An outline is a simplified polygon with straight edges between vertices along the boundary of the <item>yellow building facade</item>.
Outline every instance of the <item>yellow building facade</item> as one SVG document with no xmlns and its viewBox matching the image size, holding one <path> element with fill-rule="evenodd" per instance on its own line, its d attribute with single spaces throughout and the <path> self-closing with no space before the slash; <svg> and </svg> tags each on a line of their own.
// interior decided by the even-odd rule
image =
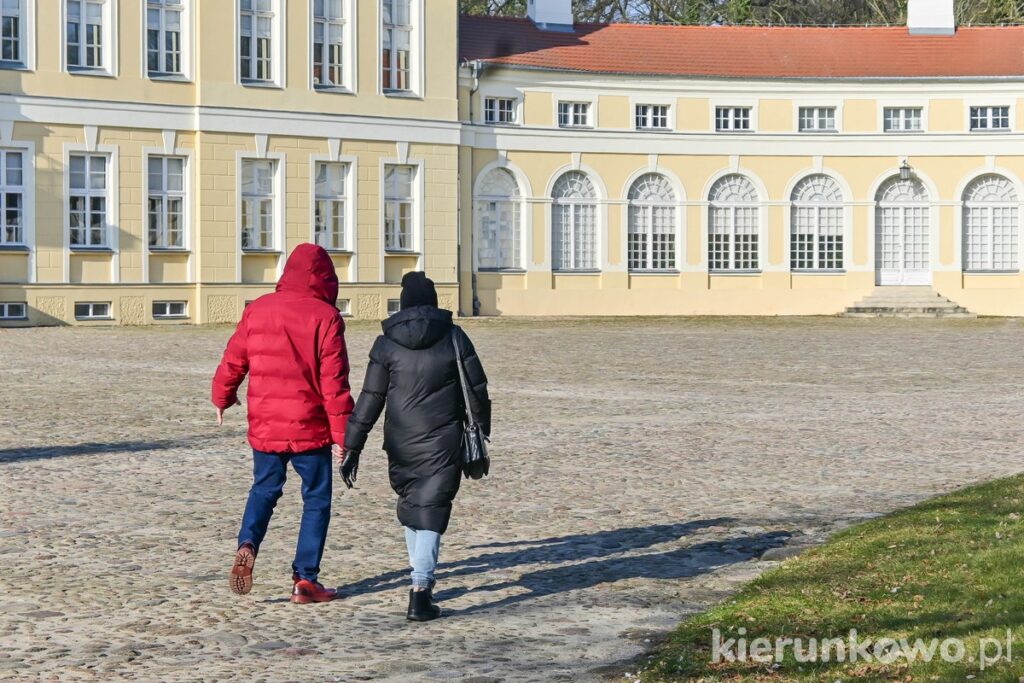
<svg viewBox="0 0 1024 683">
<path fill-rule="evenodd" d="M 1023 67 L 1010 58 L 990 65 L 983 56 L 1019 39 L 1021 29 L 763 29 L 571 25 L 568 0 L 536 2 L 527 19 L 458 18 L 457 0 L 18 0 L 0 11 L 0 325 L 236 322 L 247 301 L 271 291 L 292 248 L 313 240 L 329 249 L 342 282 L 339 305 L 345 315 L 378 320 L 396 308 L 402 274 L 421 268 L 438 284 L 441 305 L 466 315 L 835 314 L 881 286 L 928 286 L 979 315 L 1024 315 L 1019 216 L 1024 189 Z"/>
<path fill-rule="evenodd" d="M 334 0 L 306 2 L 287 0 L 47 0 L 4 3 L 0 41 L 0 146 L 4 227 L 0 242 L 0 320 L 4 325 L 197 323 L 237 321 L 246 302 L 272 290 L 288 254 L 298 243 L 316 241 L 330 250 L 342 282 L 339 306 L 348 315 L 382 319 L 397 302 L 401 275 L 422 268 L 437 282 L 442 303 L 457 307 L 458 158 L 456 0 Z"/>
</svg>

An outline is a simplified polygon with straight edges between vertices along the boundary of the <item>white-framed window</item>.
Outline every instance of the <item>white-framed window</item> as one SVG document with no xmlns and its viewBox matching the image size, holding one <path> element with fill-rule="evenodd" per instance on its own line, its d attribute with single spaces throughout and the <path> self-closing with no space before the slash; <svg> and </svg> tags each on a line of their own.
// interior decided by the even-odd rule
<svg viewBox="0 0 1024 683">
<path fill-rule="evenodd" d="M 836 107 L 799 107 L 799 130 L 803 132 L 835 132 L 837 128 L 836 123 Z"/>
<path fill-rule="evenodd" d="M 592 125 L 590 116 L 591 108 L 591 102 L 571 101 L 560 101 L 558 104 L 558 126 L 563 128 L 584 127 L 589 127 Z"/>
<path fill-rule="evenodd" d="M 348 18 L 345 13 L 346 0 L 313 0 L 312 78 L 314 87 L 324 89 L 347 87 L 347 71 L 352 69 L 352 65 L 346 63 L 349 52 Z"/>
<path fill-rule="evenodd" d="M 503 168 L 493 168 L 477 187 L 476 210 L 478 231 L 477 242 L 477 267 L 481 270 L 518 269 L 522 267 L 522 198 L 518 183 L 511 172 Z"/>
<path fill-rule="evenodd" d="M 970 271 L 1017 271 L 1019 267 L 1019 207 L 1018 194 L 1011 181 L 1001 175 L 989 174 L 976 179 L 965 189 L 963 213 L 963 257 L 964 269 Z"/>
<path fill-rule="evenodd" d="M 923 130 L 923 107 L 885 107 L 883 114 L 883 124 L 884 132 L 919 132 Z"/>
<path fill-rule="evenodd" d="M 74 312 L 76 320 L 111 320 L 111 302 L 75 302 L 74 307 Z"/>
<path fill-rule="evenodd" d="M 635 126 L 637 130 L 661 130 L 668 129 L 669 125 L 669 109 L 668 105 L 637 104 L 635 107 Z"/>
<path fill-rule="evenodd" d="M 328 250 L 345 250 L 349 248 L 349 242 L 347 226 L 347 186 L 350 167 L 346 162 L 317 162 L 315 166 L 314 209 L 314 237 L 316 244 Z"/>
<path fill-rule="evenodd" d="M 970 109 L 970 127 L 971 131 L 986 131 L 990 130 L 995 131 L 999 130 L 1004 131 L 1010 129 L 1010 106 L 972 106 Z"/>
<path fill-rule="evenodd" d="M 410 252 L 415 250 L 415 199 L 414 184 L 417 180 L 417 168 L 412 165 L 389 165 L 384 166 L 384 188 L 383 192 L 384 212 L 385 250 L 395 252 Z"/>
<path fill-rule="evenodd" d="M 154 301 L 152 305 L 152 315 L 154 319 L 183 319 L 188 317 L 188 306 L 186 301 Z"/>
<path fill-rule="evenodd" d="M 484 117 L 485 123 L 492 124 L 516 124 L 516 99 L 505 97 L 486 97 L 484 100 Z"/>
<path fill-rule="evenodd" d="M 110 158 L 107 154 L 83 153 L 74 153 L 69 156 L 69 212 L 69 243 L 71 247 L 107 247 L 109 243 L 109 190 L 108 173 Z"/>
<path fill-rule="evenodd" d="M 844 213 L 842 192 L 837 182 L 828 175 L 815 174 L 802 179 L 794 189 L 792 195 L 791 221 L 790 264 L 792 270 L 841 270 L 844 266 Z"/>
<path fill-rule="evenodd" d="M 400 299 L 387 299 L 387 315 L 391 316 L 397 313 L 401 310 L 401 306 Z"/>
<path fill-rule="evenodd" d="M 22 246 L 26 244 L 25 227 L 25 165 L 26 155 L 23 150 L 0 150 L 0 218 L 2 225 L 0 232 L 0 246 Z"/>
<path fill-rule="evenodd" d="M 756 189 L 748 178 L 739 174 L 732 174 L 723 177 L 716 182 L 709 193 L 709 270 L 714 271 L 752 271 L 759 269 L 759 199 Z"/>
<path fill-rule="evenodd" d="M 0 4 L 0 67 L 24 68 L 28 66 L 29 51 L 32 38 L 28 13 L 32 10 L 28 4 L 29 0 L 3 0 Z"/>
<path fill-rule="evenodd" d="M 337 299 L 337 307 L 341 316 L 346 317 L 351 316 L 351 303 L 349 299 Z"/>
<path fill-rule="evenodd" d="M 27 302 L 0 302 L 0 320 L 27 320 Z"/>
<path fill-rule="evenodd" d="M 147 0 L 146 11 L 146 63 L 147 73 L 150 77 L 171 76 L 184 76 L 183 36 L 184 0 Z"/>
<path fill-rule="evenodd" d="M 275 63 L 280 48 L 277 44 L 280 39 L 278 28 L 279 19 L 278 12 L 278 0 L 239 0 L 239 73 L 242 83 L 274 83 L 277 79 L 276 73 L 280 67 Z"/>
<path fill-rule="evenodd" d="M 186 245 L 186 158 L 178 156 L 166 156 L 154 155 L 148 157 L 147 165 L 148 191 L 147 202 L 148 243 L 151 249 L 184 249 Z"/>
<path fill-rule="evenodd" d="M 278 161 L 270 159 L 242 159 L 241 164 L 241 244 L 242 250 L 273 250 L 275 246 L 275 226 L 276 222 L 275 193 L 276 178 Z"/>
<path fill-rule="evenodd" d="M 647 173 L 638 178 L 631 186 L 628 195 L 628 268 L 634 271 L 674 270 L 676 266 L 677 214 L 675 193 L 666 177 L 657 173 Z"/>
<path fill-rule="evenodd" d="M 113 73 L 112 61 L 114 37 L 113 26 L 114 17 L 112 6 L 116 0 L 64 0 L 64 60 L 68 71 L 97 71 Z"/>
<path fill-rule="evenodd" d="M 407 92 L 413 90 L 414 27 L 413 8 L 414 0 L 381 0 L 382 16 L 381 75 L 382 89 L 386 92 Z"/>
<path fill-rule="evenodd" d="M 715 119 L 716 131 L 722 132 L 727 131 L 749 131 L 751 119 L 751 107 L 716 107 L 715 114 Z"/>
<path fill-rule="evenodd" d="M 591 179 L 582 171 L 569 171 L 562 175 L 556 182 L 552 190 L 552 207 L 553 269 L 563 271 L 594 271 L 598 269 L 598 213 L 597 193 Z"/>
</svg>

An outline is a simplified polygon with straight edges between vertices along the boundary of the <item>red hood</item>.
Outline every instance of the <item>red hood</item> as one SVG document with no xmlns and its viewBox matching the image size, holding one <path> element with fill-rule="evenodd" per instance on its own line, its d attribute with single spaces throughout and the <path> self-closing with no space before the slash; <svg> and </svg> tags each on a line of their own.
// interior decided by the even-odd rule
<svg viewBox="0 0 1024 683">
<path fill-rule="evenodd" d="M 320 246 L 309 243 L 304 243 L 296 247 L 286 263 L 283 274 L 278 283 L 276 289 L 279 293 L 286 291 L 317 298 L 336 306 L 339 286 L 335 267 L 328 253 Z"/>
</svg>

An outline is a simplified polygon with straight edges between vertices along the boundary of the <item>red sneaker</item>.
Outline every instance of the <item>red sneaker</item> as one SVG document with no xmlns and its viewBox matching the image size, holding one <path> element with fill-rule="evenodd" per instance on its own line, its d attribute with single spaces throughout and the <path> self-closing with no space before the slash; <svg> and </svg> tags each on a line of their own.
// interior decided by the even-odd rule
<svg viewBox="0 0 1024 683">
<path fill-rule="evenodd" d="M 325 588 L 321 583 L 302 579 L 295 581 L 290 599 L 292 603 L 301 604 L 328 602 L 338 598 L 338 590 Z"/>
<path fill-rule="evenodd" d="M 254 547 L 249 544 L 245 544 L 237 550 L 229 580 L 230 588 L 235 594 L 242 595 L 248 594 L 251 590 L 253 583 L 252 574 L 256 556 Z"/>
</svg>

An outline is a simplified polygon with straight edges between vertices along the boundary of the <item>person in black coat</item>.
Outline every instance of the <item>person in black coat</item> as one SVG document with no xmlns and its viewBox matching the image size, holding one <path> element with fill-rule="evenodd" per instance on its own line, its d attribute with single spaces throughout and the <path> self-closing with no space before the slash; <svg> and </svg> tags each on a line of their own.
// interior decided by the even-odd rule
<svg viewBox="0 0 1024 683">
<path fill-rule="evenodd" d="M 405 530 L 412 575 L 407 618 L 424 621 L 440 617 L 440 609 L 433 603 L 434 574 L 442 535 L 446 532 L 462 476 L 462 442 L 465 425 L 465 408 L 453 343 L 459 346 L 467 379 L 470 407 L 485 436 L 490 434 L 491 412 L 486 375 L 471 341 L 461 328 L 453 324 L 451 311 L 438 309 L 435 285 L 423 272 L 409 272 L 402 278 L 401 310 L 382 323 L 383 333 L 374 343 L 359 399 L 348 423 L 340 474 L 350 488 L 355 481 L 361 452 L 368 435 L 385 407 L 384 448 L 388 455 L 390 485 L 398 495 L 397 516 Z"/>
</svg>

